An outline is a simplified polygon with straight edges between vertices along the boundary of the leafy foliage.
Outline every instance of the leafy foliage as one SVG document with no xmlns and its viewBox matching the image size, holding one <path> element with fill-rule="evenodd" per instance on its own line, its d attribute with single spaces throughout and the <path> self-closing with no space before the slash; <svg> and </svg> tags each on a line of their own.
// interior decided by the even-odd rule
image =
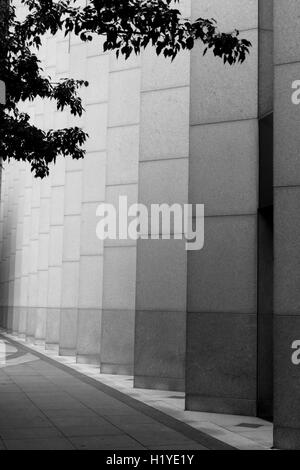
<svg viewBox="0 0 300 470">
<path fill-rule="evenodd" d="M 85 42 L 92 41 L 94 34 L 105 36 L 104 51 L 115 51 L 117 57 L 122 54 L 126 59 L 132 54 L 138 54 L 150 44 L 155 48 L 157 54 L 174 60 L 179 51 L 187 49 L 191 50 L 199 39 L 204 45 L 204 54 L 210 49 L 216 57 L 231 65 L 245 60 L 251 45 L 249 41 L 240 38 L 238 30 L 229 34 L 218 32 L 216 20 L 200 18 L 194 22 L 184 18 L 174 4 L 179 0 L 119 0 L 90 0 L 85 7 L 76 6 L 76 0 L 20 0 L 29 9 L 26 18 L 22 21 L 17 18 L 15 7 L 11 5 L 7 8 L 1 9 L 6 0 L 0 0 L 0 78 L 7 83 L 7 101 L 5 106 L 0 106 L 0 156 L 2 160 L 13 159 L 30 162 L 32 170 L 39 178 L 49 174 L 49 165 L 56 160 L 58 155 L 69 156 L 76 159 L 85 157 L 83 145 L 88 136 L 78 127 L 46 132 L 34 126 L 30 121 L 29 115 L 20 111 L 20 103 L 27 100 L 32 101 L 37 98 L 55 100 L 57 110 L 69 109 L 74 116 L 81 116 L 84 110 L 78 92 L 80 87 L 89 85 L 83 80 L 65 79 L 53 84 L 50 77 L 45 76 L 37 55 L 44 35 L 50 32 L 53 36 L 61 30 L 66 36 L 70 33 L 77 35 Z"/>
</svg>

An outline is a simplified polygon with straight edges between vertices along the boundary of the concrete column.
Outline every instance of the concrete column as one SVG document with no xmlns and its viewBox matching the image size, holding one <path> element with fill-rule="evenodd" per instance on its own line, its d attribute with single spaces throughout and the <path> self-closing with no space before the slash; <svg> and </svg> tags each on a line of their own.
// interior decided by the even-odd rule
<svg viewBox="0 0 300 470">
<path fill-rule="evenodd" d="M 11 168 L 7 166 L 7 197 L 6 201 L 7 205 L 6 218 L 5 243 L 5 267 L 4 276 L 5 280 L 4 291 L 5 315 L 6 321 L 5 326 L 8 331 L 11 331 L 11 326 L 12 322 L 9 313 L 10 313 L 9 306 L 9 283 L 10 261 L 10 255 L 11 237 L 12 209 L 10 206 L 11 197 L 12 193 L 11 187 L 12 181 L 12 177 Z"/>
<path fill-rule="evenodd" d="M 40 181 L 40 204 L 38 228 L 38 245 L 37 288 L 37 307 L 36 314 L 35 337 L 35 343 L 39 345 L 44 345 L 46 340 L 47 311 L 49 270 L 49 250 L 50 228 L 50 214 L 51 192 L 51 173 L 50 176 L 45 178 Z M 35 120 L 38 126 L 47 131 L 54 128 L 55 106 L 52 102 L 46 101 L 44 104 L 44 114 L 37 115 Z M 55 69 L 48 68 L 46 73 L 50 76 L 55 77 Z"/>
<path fill-rule="evenodd" d="M 51 350 L 59 351 L 60 324 L 61 312 L 62 284 L 62 270 L 64 222 L 65 179 L 66 162 L 64 158 L 60 156 L 55 165 L 51 167 L 51 175 L 50 179 L 51 183 L 50 194 L 49 256 L 48 261 L 48 281 L 47 304 L 46 333 L 46 349 Z M 69 48 L 69 39 L 58 37 L 56 44 L 56 80 L 69 76 L 69 63 L 70 59 Z M 68 127 L 68 123 L 69 113 L 56 110 L 54 116 L 54 127 L 58 129 Z"/>
<path fill-rule="evenodd" d="M 138 193 L 137 188 L 138 174 L 139 131 L 140 111 L 140 82 L 141 78 L 140 57 L 132 56 L 127 62 L 122 58 L 116 59 L 115 54 L 110 54 L 109 92 L 107 167 L 106 193 L 105 198 L 106 202 L 115 206 L 118 214 L 119 196 L 127 196 L 129 205 L 137 203 Z M 128 240 L 106 240 L 104 250 L 103 310 L 102 319 L 101 346 L 101 373 L 128 374 L 133 374 L 134 346 L 134 334 L 136 267 L 136 241 Z"/>
<path fill-rule="evenodd" d="M 51 176 L 41 182 L 41 201 L 39 223 L 39 246 L 38 250 L 39 254 L 38 265 L 38 304 L 35 335 L 35 343 L 40 345 L 45 344 L 46 336 L 48 297 L 49 258 L 50 221 L 50 206 L 51 198 L 49 197 L 51 194 Z"/>
<path fill-rule="evenodd" d="M 9 242 L 8 233 L 8 200 L 9 174 L 8 167 L 7 163 L 3 166 L 2 175 L 1 200 L 3 205 L 2 214 L 3 227 L 2 236 L 1 268 L 1 299 L 2 321 L 2 327 L 5 328 L 7 327 L 7 315 L 8 301 L 7 297 L 8 293 L 8 284 L 7 279 L 8 272 L 7 268 L 8 264 L 8 240 Z"/>
<path fill-rule="evenodd" d="M 141 388 L 151 388 L 175 390 L 184 390 L 185 365 L 187 256 L 184 240 L 162 240 L 160 230 L 153 239 L 143 239 L 138 241 L 137 250 L 136 314 L 135 323 L 135 359 L 134 366 L 135 386 Z M 150 209 L 151 204 L 186 204 L 188 200 L 189 121 L 190 81 L 190 55 L 186 52 L 180 54 L 172 64 L 162 57 L 157 58 L 153 50 L 148 49 L 142 57 L 142 80 L 140 146 L 139 171 L 139 202 L 144 204 Z M 190 1 L 182 2 L 185 17 L 190 15 Z"/>
<path fill-rule="evenodd" d="M 273 416 L 273 334 L 273 298 L 273 258 L 274 254 L 273 233 L 273 80 L 273 0 L 259 0 L 259 101 L 258 105 L 259 129 L 259 196 L 258 219 L 258 312 L 258 345 L 257 352 L 258 356 L 257 365 L 257 412 L 260 417 L 271 420 Z"/>
<path fill-rule="evenodd" d="M 250 0 L 200 2 L 192 0 L 192 15 L 194 19 L 201 17 L 212 17 L 217 20 L 222 31 L 231 31 L 235 28 L 239 29 L 242 35 L 252 42 L 251 54 L 245 64 L 229 67 L 209 53 L 203 58 L 203 48 L 199 43 L 192 52 L 191 63 L 191 106 L 189 196 L 189 203 L 205 204 L 205 246 L 203 250 L 188 253 L 188 295 L 186 383 L 186 406 L 188 410 L 232 414 L 255 415 L 257 411 L 257 227 L 259 150 L 258 135 L 258 2 Z"/>
<path fill-rule="evenodd" d="M 80 221 L 81 199 L 81 179 L 82 173 L 81 169 L 72 169 L 72 162 L 66 161 L 66 168 L 65 199 L 64 209 L 65 207 L 64 222 L 63 249 L 62 283 L 61 300 L 60 337 L 59 343 L 60 347 L 59 351 L 61 355 L 76 355 L 78 311 L 78 296 L 79 278 L 80 256 Z"/>
<path fill-rule="evenodd" d="M 59 341 L 61 355 L 76 355 L 77 331 L 78 309 L 79 264 L 80 262 L 80 221 L 81 199 L 81 170 L 70 170 L 72 166 L 71 162 L 66 162 L 65 205 L 63 245 L 62 289 L 61 296 L 60 340 Z"/>
<path fill-rule="evenodd" d="M 18 250 L 17 252 L 18 221 L 20 206 L 20 200 L 21 186 L 20 182 L 21 164 L 18 162 L 11 162 L 11 169 L 13 173 L 13 180 L 14 192 L 12 205 L 13 211 L 12 215 L 13 219 L 11 252 L 10 273 L 10 282 L 9 293 L 11 309 L 12 323 L 12 332 L 17 336 L 19 328 L 19 309 L 17 305 L 20 297 L 20 290 L 19 273 L 18 271 L 20 263 L 19 264 L 20 254 Z"/>
<path fill-rule="evenodd" d="M 86 114 L 86 130 L 89 136 L 86 148 L 87 152 L 83 162 L 81 215 L 79 231 L 80 237 L 79 297 L 78 302 L 77 347 L 77 363 L 99 364 L 100 358 L 101 321 L 102 305 L 103 269 L 103 242 L 96 237 L 96 227 L 97 223 L 96 212 L 98 204 L 104 201 L 105 195 L 105 181 L 107 134 L 107 111 L 109 58 L 107 54 L 103 54 L 101 48 L 94 50 L 86 46 L 86 80 L 90 83 L 85 92 Z"/>
<path fill-rule="evenodd" d="M 17 206 L 18 191 L 17 180 L 18 173 L 17 171 L 16 162 L 11 162 L 10 166 L 10 170 L 12 175 L 10 191 L 11 191 L 10 200 L 11 217 L 10 234 L 10 241 L 9 264 L 9 283 L 8 306 L 9 329 L 13 332 L 15 332 L 14 315 L 14 300 L 15 278 L 15 270 L 16 248 L 16 232 L 17 220 L 16 222 Z"/>
<path fill-rule="evenodd" d="M 25 175 L 24 206 L 23 228 L 22 241 L 22 251 L 21 272 L 20 295 L 20 303 L 21 305 L 19 319 L 19 334 L 21 338 L 26 338 L 27 324 L 28 298 L 29 282 L 29 277 L 30 243 L 31 212 L 32 184 L 32 177 L 29 165 L 26 165 Z"/>
<path fill-rule="evenodd" d="M 37 313 L 38 301 L 38 259 L 39 237 L 39 223 L 40 201 L 40 180 L 35 178 L 32 175 L 32 190 L 30 224 L 29 260 L 29 274 L 27 315 L 26 338 L 27 342 L 33 342 L 35 337 Z"/>
<path fill-rule="evenodd" d="M 60 328 L 59 351 L 61 355 L 76 355 L 77 346 L 78 318 L 79 285 L 80 267 L 80 235 L 81 219 L 82 197 L 82 174 L 83 160 L 76 161 L 71 159 L 66 159 L 66 166 L 65 183 L 64 216 L 63 253 L 62 276 L 61 307 Z M 72 36 L 70 47 L 70 76 L 74 78 L 85 79 L 86 71 L 86 45 L 82 43 L 76 38 Z M 69 125 L 77 125 L 81 127 L 85 127 L 85 119 L 89 117 L 85 115 L 80 119 L 69 116 Z M 92 125 L 97 126 L 94 120 Z"/>
<path fill-rule="evenodd" d="M 15 162 L 11 162 L 9 166 L 9 170 L 10 178 L 9 176 L 8 199 L 8 242 L 7 249 L 8 247 L 7 256 L 7 316 L 7 327 L 8 331 L 13 332 L 13 311 L 14 289 L 15 256 L 16 223 L 16 217 L 15 190 L 16 192 L 15 183 Z"/>
<path fill-rule="evenodd" d="M 25 333 L 27 342 L 33 342 L 35 337 L 36 323 L 36 315 L 38 300 L 38 261 L 39 227 L 40 195 L 40 180 L 33 177 L 29 166 L 28 168 L 28 179 L 32 181 L 27 184 L 29 189 L 27 196 L 31 199 L 28 199 L 24 220 L 28 218 L 25 229 L 23 242 L 26 243 L 25 247 L 26 255 L 24 259 L 24 274 L 28 275 L 28 279 L 22 289 L 25 288 L 21 295 L 27 295 L 26 304 L 26 328 Z M 34 122 L 36 114 L 41 114 L 44 104 L 41 99 L 38 104 L 34 104 L 28 107 L 26 111 L 30 116 L 32 121 Z M 28 253 L 27 250 L 27 244 L 28 246 Z M 28 281 L 28 285 L 25 287 Z"/>
<path fill-rule="evenodd" d="M 46 330 L 46 349 L 58 351 L 59 347 L 61 302 L 62 290 L 62 267 L 63 245 L 64 204 L 65 165 L 65 160 L 61 157 L 52 169 L 51 186 L 50 215 L 49 246 L 49 260 L 48 283 L 48 290 Z"/>
<path fill-rule="evenodd" d="M 21 299 L 21 292 L 22 258 L 23 252 L 22 248 L 23 236 L 24 212 L 25 190 L 25 174 L 26 168 L 24 163 L 17 163 L 16 169 L 18 172 L 18 181 L 16 182 L 18 189 L 18 198 L 16 202 L 17 209 L 16 218 L 16 243 L 15 266 L 14 296 L 14 313 L 13 328 L 14 334 L 19 335 L 20 325 L 21 312 L 22 308 Z"/>
<path fill-rule="evenodd" d="M 297 98 L 299 98 L 299 84 L 297 96 L 293 97 L 295 91 L 292 87 L 293 82 L 300 80 L 300 27 L 299 23 L 300 5 L 296 0 L 274 0 L 274 53 L 275 93 L 274 116 L 274 232 L 275 254 L 274 310 L 275 316 L 274 339 L 274 446 L 283 449 L 300 449 L 300 418 L 299 389 L 300 371 L 299 360 L 300 322 L 300 293 L 299 289 L 300 269 L 299 253 L 300 247 L 300 162 L 299 158 L 300 136 L 299 132 L 300 110 Z"/>
<path fill-rule="evenodd" d="M 0 202 L 0 327 L 3 328 L 4 324 L 4 313 L 3 300 L 4 302 L 3 295 L 4 271 L 4 263 L 3 259 L 4 255 L 4 205 L 5 183 L 5 173 L 3 168 L 1 171 L 1 184 L 0 193 L 1 197 Z"/>
</svg>

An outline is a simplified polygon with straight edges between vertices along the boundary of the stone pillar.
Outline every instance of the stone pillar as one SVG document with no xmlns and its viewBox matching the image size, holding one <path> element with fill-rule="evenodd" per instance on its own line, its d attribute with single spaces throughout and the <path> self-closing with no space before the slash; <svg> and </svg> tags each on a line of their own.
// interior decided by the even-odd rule
<svg viewBox="0 0 300 470">
<path fill-rule="evenodd" d="M 8 195 L 9 177 L 8 166 L 6 162 L 2 171 L 1 199 L 2 207 L 1 215 L 2 221 L 2 239 L 1 262 L 1 318 L 2 316 L 1 326 L 6 329 L 7 326 L 7 319 L 8 297 L 8 272 L 7 268 L 8 264 L 8 202 Z"/>
<path fill-rule="evenodd" d="M 4 259 L 3 261 L 4 253 L 4 213 L 5 207 L 4 203 L 5 183 L 5 173 L 3 168 L 1 171 L 1 184 L 0 193 L 1 197 L 0 202 L 0 328 L 4 328 L 4 305 L 3 307 L 4 299 L 3 295 L 4 273 Z"/>
<path fill-rule="evenodd" d="M 64 219 L 65 178 L 66 161 L 63 156 L 57 159 L 55 166 L 51 166 L 50 213 L 49 243 L 47 309 L 46 330 L 46 342 L 45 346 L 47 350 L 59 351 L 60 323 L 61 312 L 63 251 Z M 69 49 L 69 38 L 64 38 L 58 37 L 56 45 L 56 80 L 69 77 L 69 62 L 70 58 Z M 61 112 L 56 110 L 54 116 L 54 126 L 57 130 L 68 126 L 68 111 Z"/>
<path fill-rule="evenodd" d="M 29 165 L 26 165 L 25 175 L 24 176 L 25 180 L 24 201 L 24 209 L 22 243 L 21 277 L 20 294 L 20 304 L 21 304 L 19 320 L 19 336 L 24 339 L 26 338 L 27 324 L 27 318 L 29 294 L 28 292 L 29 288 L 29 273 L 30 251 L 30 238 L 31 216 L 32 181 L 32 177 Z"/>
<path fill-rule="evenodd" d="M 90 135 L 86 147 L 87 153 L 83 161 L 81 219 L 79 228 L 80 242 L 79 293 L 78 308 L 77 341 L 77 362 L 94 364 L 99 365 L 100 360 L 101 319 L 102 309 L 103 267 L 103 242 L 96 237 L 96 227 L 97 223 L 96 212 L 98 204 L 104 201 L 105 193 L 105 181 L 107 134 L 107 111 L 109 58 L 107 54 L 103 54 L 102 48 L 96 48 L 86 47 L 86 62 L 85 78 L 90 83 L 85 92 L 86 114 L 86 131 Z"/>
<path fill-rule="evenodd" d="M 39 345 L 44 345 L 46 340 L 47 311 L 49 270 L 49 250 L 50 228 L 50 214 L 51 192 L 51 173 L 50 176 L 46 177 L 40 181 L 40 198 L 38 247 L 37 301 L 35 333 L 35 343 Z M 36 114 L 35 120 L 37 125 L 47 131 L 54 128 L 55 106 L 52 102 L 46 101 L 44 104 L 44 114 Z M 48 68 L 46 73 L 50 76 L 55 77 L 55 69 Z"/>
<path fill-rule="evenodd" d="M 50 221 L 49 242 L 49 257 L 47 313 L 46 328 L 46 349 L 58 352 L 59 348 L 60 326 L 62 288 L 63 245 L 64 221 L 64 196 L 65 174 L 65 161 L 63 157 L 57 160 L 56 164 L 51 170 L 52 174 L 51 179 Z"/>
<path fill-rule="evenodd" d="M 11 168 L 13 175 L 13 180 L 14 192 L 12 204 L 12 215 L 13 221 L 12 232 L 11 251 L 10 274 L 10 282 L 9 293 L 11 309 L 12 323 L 12 331 L 14 335 L 18 335 L 19 323 L 19 309 L 17 305 L 20 293 L 20 289 L 19 278 L 17 270 L 17 258 L 19 258 L 17 251 L 17 231 L 18 227 L 19 203 L 19 195 L 21 190 L 20 181 L 20 170 L 21 166 L 19 162 L 10 162 Z"/>
<path fill-rule="evenodd" d="M 11 216 L 10 218 L 11 211 L 9 211 L 9 190 L 11 175 L 7 163 L 5 168 L 6 174 L 6 179 L 5 196 L 4 200 L 6 206 L 4 214 L 4 248 L 3 252 L 4 258 L 4 274 L 3 293 L 4 315 L 4 327 L 8 329 L 9 327 L 8 311 L 9 295 L 9 274 L 10 252 L 10 230 Z"/>
<path fill-rule="evenodd" d="M 28 278 L 25 283 L 21 282 L 21 291 L 22 301 L 24 300 L 23 296 L 26 296 L 26 327 L 25 332 L 27 342 L 34 342 L 36 327 L 36 317 L 38 302 L 38 258 L 39 236 L 40 191 L 40 179 L 34 178 L 31 172 L 30 166 L 28 166 L 28 181 L 25 186 L 28 199 L 25 205 L 25 210 L 24 223 L 26 222 L 26 226 L 24 225 L 24 236 L 23 241 L 26 254 L 24 258 L 24 264 L 22 270 Z M 26 110 L 30 116 L 33 123 L 37 115 L 41 114 L 44 109 L 44 101 L 39 99 L 38 103 L 31 104 Z"/>
<path fill-rule="evenodd" d="M 39 223 L 40 201 L 40 180 L 32 177 L 31 211 L 30 220 L 30 231 L 29 254 L 29 273 L 27 317 L 26 336 L 26 340 L 29 342 L 33 342 L 35 337 L 38 300 L 38 260 L 39 238 Z"/>
<path fill-rule="evenodd" d="M 196 411 L 248 415 L 255 415 L 257 410 L 257 226 L 259 149 L 258 137 L 258 2 L 247 0 L 200 2 L 192 0 L 192 15 L 194 19 L 201 17 L 211 17 L 216 19 L 222 31 L 240 30 L 242 35 L 252 42 L 251 54 L 243 65 L 228 66 L 208 52 L 204 58 L 202 44 L 196 45 L 191 54 L 191 97 L 189 203 L 205 204 L 205 247 L 200 251 L 190 252 L 188 256 L 188 291 L 186 388 L 186 409 Z"/>
<path fill-rule="evenodd" d="M 300 244 L 300 163 L 299 155 L 300 141 L 299 125 L 300 119 L 299 86 L 300 74 L 300 3 L 296 0 L 274 0 L 274 53 L 275 93 L 274 116 L 274 210 L 275 275 L 274 310 L 275 315 L 274 336 L 274 446 L 283 449 L 300 449 L 300 409 L 299 394 L 300 372 L 299 360 L 300 322 L 300 292 L 299 288 L 300 272 L 300 260 L 299 256 Z"/>
<path fill-rule="evenodd" d="M 16 199 L 15 195 L 16 191 L 15 183 L 16 179 L 15 168 L 15 162 L 12 162 L 9 170 L 11 174 L 10 184 L 9 191 L 9 207 L 10 229 L 9 236 L 10 240 L 9 245 L 9 264 L 8 287 L 8 328 L 10 332 L 13 332 L 14 320 L 14 287 L 15 265 L 15 251 L 16 229 Z"/>
<path fill-rule="evenodd" d="M 135 56 L 126 61 L 121 57 L 118 61 L 112 53 L 110 59 L 109 90 L 107 167 L 106 194 L 105 198 L 107 203 L 113 204 L 118 209 L 120 196 L 127 196 L 129 205 L 137 203 L 138 162 L 139 140 L 140 92 L 140 58 Z M 101 373 L 133 374 L 135 297 L 136 269 L 136 241 L 128 240 L 105 241 L 104 252 L 103 306 L 101 348 Z"/>
<path fill-rule="evenodd" d="M 18 180 L 16 182 L 16 188 L 18 194 L 16 204 L 16 236 L 15 269 L 14 292 L 14 297 L 13 330 L 14 334 L 19 335 L 20 326 L 21 310 L 21 285 L 22 251 L 23 233 L 24 211 L 25 180 L 25 164 L 18 161 L 15 171 L 17 171 L 18 176 Z"/>
<path fill-rule="evenodd" d="M 13 312 L 14 290 L 14 282 L 15 260 L 15 248 L 16 228 L 15 213 L 16 215 L 15 192 L 16 191 L 15 184 L 15 174 L 14 170 L 15 166 L 15 162 L 10 162 L 8 170 L 10 175 L 9 179 L 8 196 L 8 229 L 7 236 L 8 234 L 7 255 L 7 324 L 7 330 L 12 333 L 13 329 Z"/>
<path fill-rule="evenodd" d="M 65 202 L 63 256 L 61 303 L 60 336 L 59 342 L 61 355 L 75 355 L 76 353 L 78 310 L 79 264 L 80 260 L 80 221 L 81 199 L 81 179 L 82 173 L 81 169 L 72 169 L 72 162 L 67 161 L 66 165 Z"/>
<path fill-rule="evenodd" d="M 151 388 L 175 390 L 184 390 L 185 369 L 187 256 L 184 240 L 176 239 L 166 240 L 162 239 L 162 230 L 157 231 L 153 239 L 143 239 L 138 241 L 137 250 L 137 263 L 135 337 L 134 383 L 137 388 Z M 188 200 L 189 123 L 190 77 L 189 63 L 190 57 L 188 52 L 180 53 L 173 63 L 162 57 L 158 58 L 153 50 L 149 49 L 142 56 L 141 124 L 140 135 L 139 179 L 139 202 L 145 204 L 150 210 L 151 204 L 186 204 Z M 190 1 L 182 2 L 185 17 L 190 15 Z"/>
<path fill-rule="evenodd" d="M 259 195 L 258 218 L 258 311 L 257 386 L 257 413 L 261 418 L 272 419 L 273 415 L 273 325 L 273 257 L 274 253 L 273 234 L 273 74 L 273 0 L 259 0 L 259 101 L 258 106 L 259 128 Z"/>
<path fill-rule="evenodd" d="M 79 283 L 80 271 L 80 236 L 82 200 L 82 176 L 83 160 L 76 161 L 69 158 L 66 162 L 65 187 L 64 210 L 63 260 L 62 277 L 61 306 L 60 329 L 59 351 L 61 355 L 76 356 L 77 344 L 78 322 Z M 72 36 L 70 46 L 70 76 L 73 78 L 84 79 L 86 72 L 86 45 L 77 38 Z M 68 120 L 70 126 L 77 125 L 81 127 L 85 127 L 85 120 L 90 118 L 84 114 L 80 120 L 71 116 Z M 92 122 L 96 127 L 96 121 Z"/>
<path fill-rule="evenodd" d="M 41 201 L 39 219 L 39 246 L 38 251 L 39 255 L 38 264 L 38 303 L 35 336 L 35 343 L 39 345 L 45 345 L 46 337 L 48 290 L 49 264 L 49 242 L 50 234 L 49 236 L 50 224 L 50 207 L 51 175 L 48 178 L 41 181 Z"/>
</svg>

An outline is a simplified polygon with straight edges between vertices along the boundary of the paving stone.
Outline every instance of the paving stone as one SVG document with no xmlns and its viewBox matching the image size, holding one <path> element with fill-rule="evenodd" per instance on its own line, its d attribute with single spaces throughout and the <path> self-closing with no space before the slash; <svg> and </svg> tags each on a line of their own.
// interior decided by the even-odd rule
<svg viewBox="0 0 300 470">
<path fill-rule="evenodd" d="M 81 437 L 71 438 L 72 444 L 79 450 L 127 450 L 143 450 L 146 448 L 140 444 L 133 439 L 125 435 L 112 438 L 110 437 L 97 436 L 91 437 Z"/>
<path fill-rule="evenodd" d="M 109 436 L 115 436 L 123 434 L 118 428 L 114 426 L 109 423 L 104 423 L 100 425 L 86 426 L 81 425 L 81 426 L 75 425 L 77 426 L 60 426 L 59 428 L 62 433 L 66 436 L 71 437 L 78 437 Z"/>
<path fill-rule="evenodd" d="M 0 450 L 69 450 L 73 449 L 88 450 L 110 450 L 173 449 L 204 449 L 202 445 L 156 420 L 149 407 L 145 407 L 145 413 L 143 413 L 143 406 L 140 401 L 137 410 L 124 395 L 121 401 L 102 389 L 100 384 L 87 383 L 74 373 L 62 369 L 60 365 L 56 367 L 45 360 L 35 358 L 33 351 L 31 363 L 0 368 Z M 19 346 L 20 351 L 24 351 L 23 347 Z"/>
<path fill-rule="evenodd" d="M 74 446 L 66 439 L 62 438 L 56 438 L 38 439 L 25 439 L 5 440 L 4 443 L 8 450 L 73 450 Z"/>
<path fill-rule="evenodd" d="M 46 438 L 59 437 L 63 437 L 61 433 L 57 428 L 53 427 L 45 427 L 43 428 L 17 428 L 1 429 L 0 434 L 1 438 L 5 440 L 18 440 Z"/>
</svg>

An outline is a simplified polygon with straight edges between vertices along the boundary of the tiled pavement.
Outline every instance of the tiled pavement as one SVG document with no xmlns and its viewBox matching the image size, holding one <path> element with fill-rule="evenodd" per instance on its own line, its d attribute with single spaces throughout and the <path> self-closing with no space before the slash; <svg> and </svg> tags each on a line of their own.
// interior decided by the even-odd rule
<svg viewBox="0 0 300 470">
<path fill-rule="evenodd" d="M 109 393 L 108 389 L 92 379 L 88 382 L 83 376 L 49 360 L 6 338 L 0 337 L 2 346 L 0 350 L 0 449 L 19 450 L 27 449 L 42 450 L 102 449 L 107 450 L 173 449 L 190 450 L 227 448 L 225 445 L 180 422 L 160 413 L 148 406 L 120 394 L 120 399 Z"/>
</svg>

